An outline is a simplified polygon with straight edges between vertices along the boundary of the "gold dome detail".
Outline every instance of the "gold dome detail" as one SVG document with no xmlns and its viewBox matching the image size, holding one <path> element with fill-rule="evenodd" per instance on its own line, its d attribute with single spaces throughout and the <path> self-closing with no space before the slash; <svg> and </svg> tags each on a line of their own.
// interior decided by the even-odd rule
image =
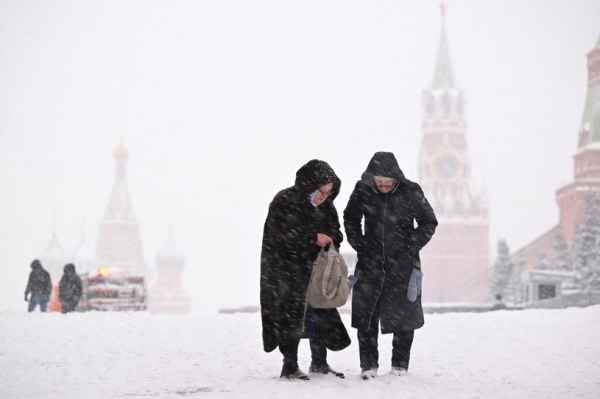
<svg viewBox="0 0 600 399">
<path fill-rule="evenodd" d="M 114 154 L 115 158 L 122 159 L 124 159 L 128 157 L 128 151 L 123 144 L 123 141 L 121 140 L 117 148 L 115 149 Z"/>
</svg>

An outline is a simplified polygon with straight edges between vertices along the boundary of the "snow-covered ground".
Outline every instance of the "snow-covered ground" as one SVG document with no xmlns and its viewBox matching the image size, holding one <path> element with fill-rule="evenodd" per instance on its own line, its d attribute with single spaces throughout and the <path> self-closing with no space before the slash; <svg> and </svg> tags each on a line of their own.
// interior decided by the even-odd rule
<svg viewBox="0 0 600 399">
<path fill-rule="evenodd" d="M 186 396 L 197 398 L 411 398 L 600 398 L 600 306 L 559 310 L 501 311 L 475 314 L 459 313 L 427 315 L 425 327 L 416 333 L 409 375 L 401 377 L 388 376 L 391 345 L 390 336 L 380 338 L 380 378 L 367 381 L 359 380 L 358 352 L 355 330 L 349 328 L 353 342 L 349 349 L 329 355 L 330 364 L 347 375 L 344 380 L 329 376 L 314 377 L 309 381 L 288 381 L 279 378 L 281 356 L 278 351 L 267 354 L 262 351 L 260 318 L 258 314 L 198 316 L 158 316 L 145 313 L 20 314 L 8 313 L 0 314 L 0 398 L 117 398 L 140 397 L 176 398 Z M 310 361 L 308 342 L 302 341 L 300 349 L 300 365 L 306 372 Z M 349 327 L 349 315 L 342 316 Z"/>
</svg>

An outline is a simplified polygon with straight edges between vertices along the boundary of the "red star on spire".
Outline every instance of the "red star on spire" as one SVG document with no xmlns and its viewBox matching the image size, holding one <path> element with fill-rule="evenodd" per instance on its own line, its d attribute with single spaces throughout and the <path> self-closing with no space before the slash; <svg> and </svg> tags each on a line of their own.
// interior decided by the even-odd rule
<svg viewBox="0 0 600 399">
<path fill-rule="evenodd" d="M 446 13 L 446 6 L 444 2 L 442 1 L 440 4 L 440 11 L 443 19 L 445 19 Z"/>
</svg>

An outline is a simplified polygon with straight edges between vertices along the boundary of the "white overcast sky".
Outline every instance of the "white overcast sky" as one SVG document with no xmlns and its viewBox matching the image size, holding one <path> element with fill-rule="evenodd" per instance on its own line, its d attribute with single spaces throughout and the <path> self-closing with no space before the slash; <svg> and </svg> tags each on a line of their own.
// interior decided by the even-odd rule
<svg viewBox="0 0 600 399">
<path fill-rule="evenodd" d="M 313 157 L 328 161 L 344 182 L 336 204 L 341 214 L 353 186 L 375 150 L 394 151 L 406 175 L 415 181 L 420 139 L 421 93 L 431 82 L 441 26 L 439 1 L 273 1 L 0 1 L 0 273 L 0 308 L 20 308 L 31 259 L 40 256 L 50 241 L 54 221 L 62 244 L 69 253 L 79 242 L 83 223 L 87 239 L 94 244 L 114 179 L 113 151 L 121 138 L 129 150 L 128 183 L 141 233 L 146 261 L 151 266 L 173 223 L 176 239 L 187 254 L 184 288 L 193 296 L 195 311 L 212 311 L 218 307 L 258 304 L 259 260 L 262 229 L 269 202 L 277 191 L 293 184 L 296 169 Z M 447 0 L 446 28 L 457 85 L 465 91 L 467 102 L 467 136 L 475 175 L 486 185 L 490 200 L 492 249 L 499 237 L 505 237 L 512 249 L 518 249 L 553 226 L 559 220 L 554 192 L 572 178 L 572 163 L 587 83 L 586 53 L 592 49 L 600 34 L 600 0 Z"/>
</svg>

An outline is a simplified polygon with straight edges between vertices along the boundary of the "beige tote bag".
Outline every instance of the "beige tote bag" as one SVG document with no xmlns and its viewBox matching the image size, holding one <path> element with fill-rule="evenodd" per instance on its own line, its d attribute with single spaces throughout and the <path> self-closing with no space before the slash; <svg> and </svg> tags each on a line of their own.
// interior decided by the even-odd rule
<svg viewBox="0 0 600 399">
<path fill-rule="evenodd" d="M 347 266 L 341 254 L 340 254 L 331 243 L 330 248 L 326 253 L 322 248 L 313 266 L 308 294 L 308 304 L 314 308 L 336 308 L 342 306 L 346 303 L 350 289 L 348 279 L 348 271 Z"/>
</svg>

